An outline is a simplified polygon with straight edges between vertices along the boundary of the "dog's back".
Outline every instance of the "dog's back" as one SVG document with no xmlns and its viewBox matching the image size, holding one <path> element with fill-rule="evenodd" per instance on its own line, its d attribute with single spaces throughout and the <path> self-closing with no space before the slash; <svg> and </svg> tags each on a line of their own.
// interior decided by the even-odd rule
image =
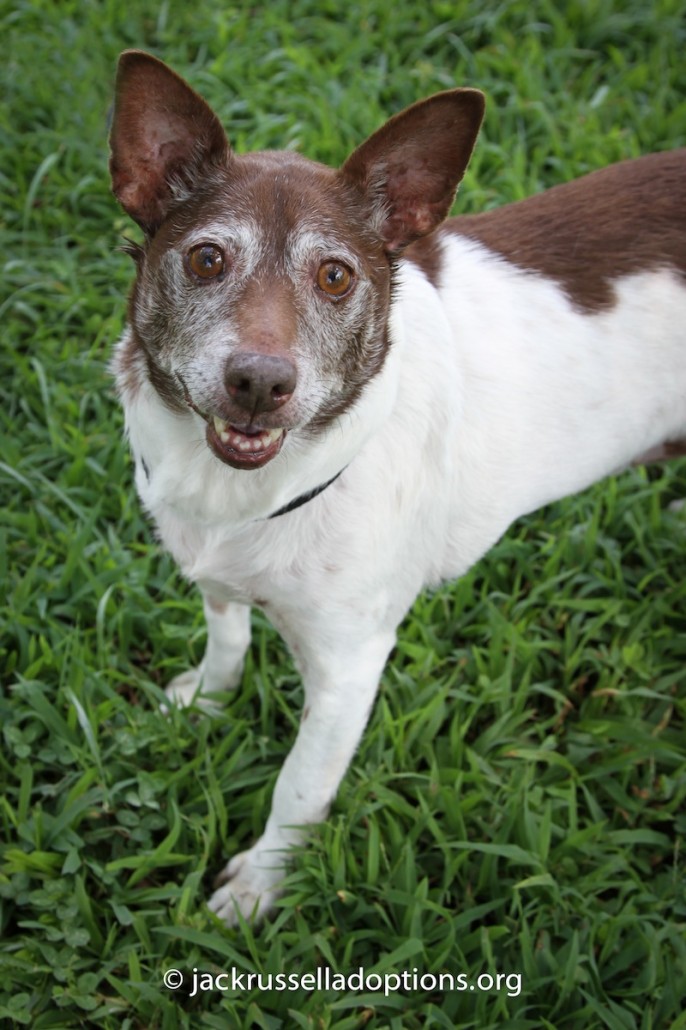
<svg viewBox="0 0 686 1030">
<path fill-rule="evenodd" d="M 619 279 L 641 271 L 670 268 L 686 278 L 686 148 L 619 162 L 515 203 L 491 211 L 449 219 L 445 224 L 446 230 L 473 238 L 517 267 L 559 281 L 577 309 L 589 313 L 610 309 L 615 301 L 613 284 Z"/>
</svg>

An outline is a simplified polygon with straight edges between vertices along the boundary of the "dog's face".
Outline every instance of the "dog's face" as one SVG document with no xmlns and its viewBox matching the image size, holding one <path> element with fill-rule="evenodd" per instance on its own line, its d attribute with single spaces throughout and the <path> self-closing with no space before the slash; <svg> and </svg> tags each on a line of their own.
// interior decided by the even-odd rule
<svg viewBox="0 0 686 1030">
<path fill-rule="evenodd" d="M 217 456 L 237 468 L 264 466 L 279 450 L 288 431 L 314 432 L 351 404 L 363 384 L 381 368 L 388 344 L 386 330 L 391 268 L 380 241 L 371 234 L 350 190 L 335 172 L 292 155 L 253 155 L 231 158 L 227 166 L 212 169 L 204 183 L 162 223 L 143 254 L 130 311 L 131 324 L 166 399 L 177 405 L 189 405 L 207 420 L 207 441 Z"/>
<path fill-rule="evenodd" d="M 121 56 L 111 142 L 113 189 L 121 204 L 145 230 L 146 246 L 133 249 L 139 269 L 128 315 L 136 346 L 144 353 L 148 377 L 167 405 L 178 412 L 194 412 L 206 420 L 206 442 L 220 460 L 238 469 L 261 468 L 277 455 L 288 433 L 315 434 L 348 408 L 383 365 L 389 345 L 387 326 L 395 258 L 407 244 L 431 231 L 447 213 L 472 148 L 482 115 L 483 97 L 475 90 L 458 90 L 438 95 L 403 112 L 361 146 L 338 172 L 289 152 L 233 155 L 219 122 L 204 101 L 160 61 L 136 51 Z"/>
</svg>

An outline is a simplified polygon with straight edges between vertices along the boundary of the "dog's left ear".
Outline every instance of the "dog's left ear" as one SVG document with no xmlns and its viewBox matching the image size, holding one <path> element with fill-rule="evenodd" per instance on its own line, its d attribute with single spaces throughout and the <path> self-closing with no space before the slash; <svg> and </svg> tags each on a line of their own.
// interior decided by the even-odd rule
<svg viewBox="0 0 686 1030">
<path fill-rule="evenodd" d="M 110 136 L 112 189 L 121 205 L 149 235 L 155 232 L 181 194 L 191 192 L 200 186 L 212 167 L 227 162 L 230 148 L 221 124 L 207 103 L 179 76 L 158 59 L 142 51 L 130 50 L 121 54 L 118 67 L 112 128 Z"/>
<path fill-rule="evenodd" d="M 471 155 L 483 116 L 485 105 L 484 95 L 478 90 L 463 88 L 439 93 L 415 104 L 396 115 L 354 151 L 340 171 L 343 177 L 361 189 L 372 205 L 373 216 L 388 253 L 398 252 L 414 240 L 429 233 L 447 216 Z"/>
</svg>

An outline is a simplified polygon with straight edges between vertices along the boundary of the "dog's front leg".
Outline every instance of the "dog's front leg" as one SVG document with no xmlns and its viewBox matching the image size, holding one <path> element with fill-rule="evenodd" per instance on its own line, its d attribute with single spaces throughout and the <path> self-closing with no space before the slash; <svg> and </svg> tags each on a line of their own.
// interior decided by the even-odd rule
<svg viewBox="0 0 686 1030">
<path fill-rule="evenodd" d="M 172 680 L 166 689 L 166 693 L 176 704 L 189 705 L 195 699 L 201 702 L 204 695 L 234 688 L 240 681 L 245 653 L 250 643 L 250 608 L 243 604 L 223 602 L 208 592 L 204 592 L 203 597 L 208 636 L 205 654 L 199 666 L 179 675 Z"/>
<path fill-rule="evenodd" d="M 271 812 L 263 834 L 251 849 L 234 856 L 218 879 L 223 883 L 212 896 L 208 906 L 229 925 L 236 923 L 236 908 L 246 917 L 263 915 L 278 897 L 289 848 L 303 840 L 307 825 L 322 821 L 326 816 L 365 727 L 384 665 L 395 639 L 394 632 L 381 632 L 352 651 L 350 642 L 327 652 L 302 645 L 294 650 L 304 678 L 305 703 L 297 739 L 282 768 L 275 787 Z"/>
</svg>

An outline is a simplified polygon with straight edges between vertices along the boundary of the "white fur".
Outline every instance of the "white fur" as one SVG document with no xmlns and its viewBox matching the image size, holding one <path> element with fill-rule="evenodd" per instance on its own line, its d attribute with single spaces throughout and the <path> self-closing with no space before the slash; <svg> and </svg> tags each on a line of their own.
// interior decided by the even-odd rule
<svg viewBox="0 0 686 1030">
<path fill-rule="evenodd" d="M 584 487 L 668 439 L 686 437 L 686 289 L 668 269 L 644 272 L 618 282 L 616 306 L 597 315 L 578 312 L 556 283 L 517 269 L 472 241 L 445 233 L 442 238 L 447 270 L 443 288 L 435 289 L 417 268 L 404 262 L 391 323 L 392 346 L 383 370 L 366 387 L 354 408 L 312 440 L 290 432 L 279 455 L 261 471 L 237 471 L 217 461 L 206 446 L 202 418 L 172 415 L 149 386 L 124 399 L 129 433 L 136 460 L 138 489 L 166 545 L 204 594 L 210 636 L 203 666 L 171 684 L 170 695 L 185 702 L 198 690 L 213 692 L 236 684 L 248 640 L 248 608 L 257 598 L 291 649 L 304 681 L 305 708 L 297 740 L 279 776 L 265 832 L 254 847 L 233 859 L 209 906 L 225 920 L 267 910 L 278 892 L 286 849 L 302 837 L 301 827 L 323 819 L 362 733 L 397 626 L 422 587 L 464 573 L 520 515 Z M 269 521 L 267 515 L 343 469 L 343 475 L 320 496 L 292 512 Z"/>
</svg>

